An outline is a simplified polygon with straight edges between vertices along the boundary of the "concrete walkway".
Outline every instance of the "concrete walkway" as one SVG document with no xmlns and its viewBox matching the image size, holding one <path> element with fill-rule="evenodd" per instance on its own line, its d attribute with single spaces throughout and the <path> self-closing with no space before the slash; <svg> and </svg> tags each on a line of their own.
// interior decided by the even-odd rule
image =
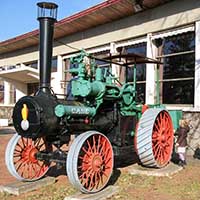
<svg viewBox="0 0 200 200">
<path fill-rule="evenodd" d="M 97 193 L 91 194 L 86 194 L 80 193 L 80 192 L 74 195 L 70 196 L 64 198 L 64 200 L 105 200 L 112 197 L 113 195 L 117 194 L 118 190 L 119 190 L 118 186 L 107 186 L 106 188 Z"/>
<path fill-rule="evenodd" d="M 13 134 L 16 132 L 13 126 L 10 126 L 6 127 L 0 127 L 0 135 Z"/>
<path fill-rule="evenodd" d="M 34 182 L 27 182 L 17 181 L 4 185 L 0 186 L 0 192 L 6 192 L 10 194 L 18 195 L 32 191 L 39 189 L 44 186 L 46 186 L 55 183 L 56 179 L 53 177 L 48 177 L 41 179 Z"/>
<path fill-rule="evenodd" d="M 137 164 L 135 164 L 129 167 L 128 172 L 132 175 L 139 175 L 137 174 L 141 175 L 156 176 L 170 176 L 178 172 L 183 169 L 183 168 L 171 162 L 166 166 L 166 167 L 158 169 L 152 168 L 146 168 L 141 166 Z"/>
</svg>

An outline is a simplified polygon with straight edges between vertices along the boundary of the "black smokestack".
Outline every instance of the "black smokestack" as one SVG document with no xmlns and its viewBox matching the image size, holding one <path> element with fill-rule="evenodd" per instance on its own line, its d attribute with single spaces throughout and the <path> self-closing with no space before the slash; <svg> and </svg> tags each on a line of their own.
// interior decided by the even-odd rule
<svg viewBox="0 0 200 200">
<path fill-rule="evenodd" d="M 37 3 L 38 7 L 38 16 L 40 31 L 40 43 L 39 48 L 40 54 L 39 52 L 40 68 L 40 89 L 44 92 L 49 92 L 50 90 L 51 73 L 52 57 L 53 40 L 54 24 L 56 22 L 57 8 L 58 7 L 55 3 L 39 2 L 41 3 Z"/>
</svg>

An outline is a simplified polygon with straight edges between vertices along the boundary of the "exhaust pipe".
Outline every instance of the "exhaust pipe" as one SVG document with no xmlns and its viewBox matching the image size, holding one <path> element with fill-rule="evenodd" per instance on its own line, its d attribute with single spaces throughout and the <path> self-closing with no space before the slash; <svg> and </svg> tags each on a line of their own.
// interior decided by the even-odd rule
<svg viewBox="0 0 200 200">
<path fill-rule="evenodd" d="M 50 91 L 51 74 L 52 56 L 53 40 L 54 24 L 57 20 L 57 8 L 58 8 L 57 4 L 54 3 L 40 2 L 38 4 L 37 2 L 38 10 L 38 18 L 37 18 L 39 22 L 39 36 L 40 40 L 39 51 L 40 75 L 39 91 L 43 91 L 45 93 L 49 93 Z"/>
</svg>

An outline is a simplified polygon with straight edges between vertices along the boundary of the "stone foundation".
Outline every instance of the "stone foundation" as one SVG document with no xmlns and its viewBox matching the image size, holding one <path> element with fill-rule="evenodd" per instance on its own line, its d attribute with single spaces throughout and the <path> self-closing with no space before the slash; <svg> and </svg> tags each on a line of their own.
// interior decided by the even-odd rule
<svg viewBox="0 0 200 200">
<path fill-rule="evenodd" d="M 8 124 L 11 125 L 12 124 L 12 120 L 13 106 L 0 106 L 0 119 L 8 119 Z"/>
<path fill-rule="evenodd" d="M 183 114 L 183 118 L 191 120 L 192 121 L 190 123 L 192 127 L 189 132 L 188 135 L 187 139 L 188 141 L 187 155 L 194 155 L 194 150 L 199 147 L 200 147 L 200 112 L 191 112 L 187 111 L 186 113 L 184 110 Z"/>
</svg>

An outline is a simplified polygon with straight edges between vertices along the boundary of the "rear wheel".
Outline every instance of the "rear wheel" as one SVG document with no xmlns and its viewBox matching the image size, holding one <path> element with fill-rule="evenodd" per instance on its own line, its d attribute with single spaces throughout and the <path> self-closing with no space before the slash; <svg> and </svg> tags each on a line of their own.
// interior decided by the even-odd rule
<svg viewBox="0 0 200 200">
<path fill-rule="evenodd" d="M 46 174 L 50 166 L 50 162 L 41 161 L 36 159 L 36 153 L 40 151 L 51 151 L 52 147 L 48 146 L 44 139 L 43 138 L 39 138 L 35 140 L 29 139 L 31 138 L 26 138 L 22 137 L 17 134 L 15 134 L 10 140 L 6 148 L 5 157 L 6 165 L 10 174 L 19 180 L 28 181 L 34 181 L 41 178 L 42 177 Z"/>
<path fill-rule="evenodd" d="M 84 193 L 92 193 L 97 192 L 104 188 L 108 182 L 111 176 L 113 168 L 113 152 L 112 147 L 107 137 L 99 132 L 93 131 L 89 131 L 84 133 L 83 133 L 76 138 L 72 144 L 69 150 L 67 160 L 67 174 L 70 182 L 78 189 Z"/>
<path fill-rule="evenodd" d="M 173 147 L 173 126 L 171 118 L 169 114 L 166 110 L 158 108 L 154 109 L 149 109 L 145 111 L 140 120 L 138 124 L 138 127 L 136 137 L 136 145 L 137 149 L 136 150 L 137 152 L 142 165 L 149 167 L 156 167 L 160 168 L 165 166 L 170 161 Z"/>
</svg>

